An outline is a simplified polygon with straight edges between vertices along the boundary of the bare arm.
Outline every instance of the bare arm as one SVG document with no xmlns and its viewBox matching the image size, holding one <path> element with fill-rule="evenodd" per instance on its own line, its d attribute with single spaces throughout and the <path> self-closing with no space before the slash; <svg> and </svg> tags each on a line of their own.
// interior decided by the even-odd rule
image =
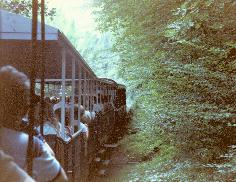
<svg viewBox="0 0 236 182">
<path fill-rule="evenodd" d="M 63 168 L 61 168 L 60 172 L 57 177 L 52 181 L 54 182 L 67 182 L 68 180 L 67 176 Z"/>
</svg>

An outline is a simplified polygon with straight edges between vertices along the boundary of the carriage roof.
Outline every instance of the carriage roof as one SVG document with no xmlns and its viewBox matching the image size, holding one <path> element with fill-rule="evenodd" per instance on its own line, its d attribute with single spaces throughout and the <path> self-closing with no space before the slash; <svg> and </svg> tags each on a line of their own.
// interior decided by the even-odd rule
<svg viewBox="0 0 236 182">
<path fill-rule="evenodd" d="M 0 43 L 1 57 L 0 66 L 10 64 L 13 66 L 29 75 L 31 67 L 31 32 L 32 20 L 29 18 L 0 9 Z M 61 56 L 62 48 L 65 48 L 67 53 L 66 56 L 66 78 L 71 78 L 72 58 L 76 59 L 76 65 L 82 66 L 82 69 L 86 71 L 89 77 L 96 78 L 95 74 L 82 57 L 79 53 L 73 46 L 63 33 L 58 29 L 48 25 L 45 25 L 46 52 L 45 50 L 46 58 L 46 66 L 45 79 L 61 79 Z M 38 33 L 37 38 L 40 42 L 41 38 L 41 25 L 42 24 L 38 23 Z M 38 47 L 38 52 L 40 52 L 40 47 Z M 76 76 L 78 79 L 78 72 Z M 39 77 L 39 75 L 36 76 Z"/>
</svg>

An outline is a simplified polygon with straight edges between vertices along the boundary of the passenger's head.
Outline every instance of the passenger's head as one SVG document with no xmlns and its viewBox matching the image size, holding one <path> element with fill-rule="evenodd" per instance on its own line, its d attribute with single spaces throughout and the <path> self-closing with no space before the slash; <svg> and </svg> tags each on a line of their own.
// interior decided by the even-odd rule
<svg viewBox="0 0 236 182">
<path fill-rule="evenodd" d="M 98 103 L 97 102 L 97 99 L 95 95 L 93 98 L 94 100 L 94 104 Z"/>
<path fill-rule="evenodd" d="M 1 107 L 0 108 L 0 123 L 4 126 L 12 126 L 14 125 L 16 121 L 21 121 L 22 118 L 26 113 L 28 109 L 29 104 L 29 100 L 30 86 L 29 81 L 27 77 L 24 73 L 18 71 L 18 70 L 11 66 L 5 66 L 0 68 L 0 103 Z"/>
<path fill-rule="evenodd" d="M 51 103 L 50 97 L 45 97 L 45 102 L 50 103 Z"/>
<path fill-rule="evenodd" d="M 74 106 L 74 120 L 78 120 L 78 106 Z"/>
<path fill-rule="evenodd" d="M 101 95 L 101 101 L 100 99 L 101 102 L 99 103 L 103 104 L 104 102 L 104 97 L 105 96 Z"/>
<path fill-rule="evenodd" d="M 75 120 L 78 120 L 78 106 L 74 106 L 74 116 Z M 82 117 L 84 115 L 85 111 L 84 107 L 81 105 L 80 108 L 80 117 Z"/>
<path fill-rule="evenodd" d="M 66 103 L 70 103 L 70 99 L 71 101 L 70 96 L 66 96 L 65 101 L 66 99 Z"/>
<path fill-rule="evenodd" d="M 81 104 L 80 109 L 80 115 L 83 115 L 85 112 L 85 110 L 83 106 Z"/>
<path fill-rule="evenodd" d="M 50 99 L 50 101 L 52 104 L 56 104 L 57 102 L 57 98 L 54 96 L 53 95 Z"/>
<path fill-rule="evenodd" d="M 61 119 L 61 108 L 60 107 L 58 108 L 54 111 L 54 114 L 57 120 L 60 121 Z"/>
<path fill-rule="evenodd" d="M 54 118 L 55 117 L 52 105 L 51 106 L 50 102 L 45 101 L 45 110 L 46 108 L 45 112 L 46 118 L 45 117 L 46 121 L 52 121 Z"/>
<path fill-rule="evenodd" d="M 101 97 L 99 93 L 98 95 L 98 104 L 102 103 L 101 102 Z"/>
<path fill-rule="evenodd" d="M 81 105 L 84 105 L 83 100 L 84 102 L 82 94 L 81 97 Z"/>
<path fill-rule="evenodd" d="M 104 103 L 107 103 L 108 101 L 108 96 L 106 94 L 104 97 Z"/>
<path fill-rule="evenodd" d="M 57 108 L 54 112 L 55 117 L 57 120 L 57 121 L 61 122 L 61 108 Z M 70 120 L 70 110 L 67 108 L 65 108 L 65 124 L 68 125 L 68 121 Z"/>
<path fill-rule="evenodd" d="M 74 100 L 75 104 L 78 104 L 79 103 L 79 99 L 78 96 L 75 96 Z"/>
</svg>

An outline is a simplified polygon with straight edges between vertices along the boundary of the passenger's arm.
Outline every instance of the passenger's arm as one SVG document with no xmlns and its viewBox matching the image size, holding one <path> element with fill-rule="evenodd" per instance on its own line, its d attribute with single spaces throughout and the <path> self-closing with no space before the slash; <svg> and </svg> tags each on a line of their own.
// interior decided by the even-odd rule
<svg viewBox="0 0 236 182">
<path fill-rule="evenodd" d="M 9 156 L 3 153 L 4 152 L 0 150 L 0 180 L 4 182 L 12 181 L 25 182 L 35 182 L 29 175 L 14 162 L 12 157 Z"/>
<path fill-rule="evenodd" d="M 55 153 L 54 152 L 48 144 L 47 142 L 43 143 L 45 144 L 45 146 L 52 156 L 55 157 Z"/>
<path fill-rule="evenodd" d="M 63 168 L 61 168 L 60 173 L 51 181 L 54 182 L 67 182 L 68 180 L 67 176 Z"/>
<path fill-rule="evenodd" d="M 86 130 L 85 135 L 85 139 L 88 140 L 89 136 L 89 129 L 87 124 L 85 124 Z"/>
<path fill-rule="evenodd" d="M 33 169 L 35 172 L 35 177 L 36 181 L 42 182 L 47 181 L 67 181 L 67 178 L 65 173 L 63 169 L 60 165 L 58 161 L 56 160 L 54 156 L 52 156 L 50 152 L 44 143 L 41 143 L 40 155 L 39 156 L 34 158 L 33 165 Z"/>
</svg>

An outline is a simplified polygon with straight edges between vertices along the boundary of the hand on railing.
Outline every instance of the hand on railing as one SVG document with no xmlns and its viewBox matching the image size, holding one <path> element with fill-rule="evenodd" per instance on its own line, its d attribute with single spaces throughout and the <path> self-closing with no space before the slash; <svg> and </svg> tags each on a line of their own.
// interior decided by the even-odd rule
<svg viewBox="0 0 236 182">
<path fill-rule="evenodd" d="M 69 126 L 65 126 L 66 135 L 71 138 L 72 138 L 72 133 L 71 135 L 72 132 L 70 127 Z"/>
</svg>

